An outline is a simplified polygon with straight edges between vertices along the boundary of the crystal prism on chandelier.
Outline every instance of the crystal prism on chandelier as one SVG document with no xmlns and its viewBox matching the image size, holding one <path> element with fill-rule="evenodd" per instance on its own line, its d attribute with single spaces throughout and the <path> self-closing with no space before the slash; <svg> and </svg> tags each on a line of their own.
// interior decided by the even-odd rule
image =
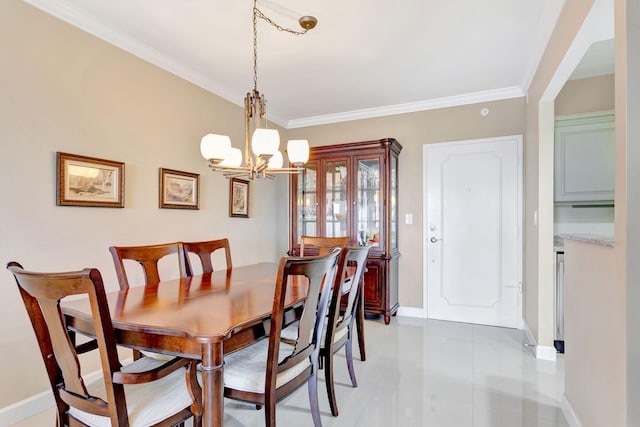
<svg viewBox="0 0 640 427">
<path fill-rule="evenodd" d="M 202 155 L 209 163 L 209 167 L 214 171 L 222 172 L 226 178 L 236 177 L 240 178 L 255 179 L 273 178 L 275 174 L 285 173 L 287 174 L 300 173 L 309 156 L 309 146 L 307 140 L 289 140 L 286 150 L 291 167 L 283 167 L 284 160 L 282 154 L 279 150 L 280 138 L 278 131 L 267 127 L 266 102 L 264 96 L 257 91 L 257 18 L 261 19 L 279 30 L 296 35 L 302 35 L 316 26 L 318 20 L 312 16 L 304 16 L 299 19 L 299 24 L 303 29 L 299 31 L 283 27 L 277 24 L 261 12 L 256 5 L 256 0 L 253 0 L 253 74 L 254 86 L 252 91 L 247 93 L 244 100 L 245 109 L 245 136 L 244 159 L 240 149 L 231 147 L 231 139 L 227 135 L 213 134 L 207 134 L 202 138 L 200 147 Z"/>
</svg>

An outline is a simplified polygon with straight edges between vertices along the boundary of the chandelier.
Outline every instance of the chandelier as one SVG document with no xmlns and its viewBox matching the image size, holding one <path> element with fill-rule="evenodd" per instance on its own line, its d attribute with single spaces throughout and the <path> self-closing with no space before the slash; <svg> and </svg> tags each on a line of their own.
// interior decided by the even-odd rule
<svg viewBox="0 0 640 427">
<path fill-rule="evenodd" d="M 287 146 L 287 153 L 291 167 L 283 167 L 284 160 L 282 154 L 279 150 L 280 138 L 278 131 L 267 127 L 266 102 L 264 95 L 257 90 L 257 18 L 262 19 L 280 31 L 284 31 L 296 35 L 302 35 L 316 26 L 318 20 L 312 16 L 303 16 L 298 21 L 303 30 L 299 31 L 280 26 L 265 15 L 258 9 L 254 0 L 252 13 L 253 17 L 253 90 L 247 93 L 244 99 L 245 123 L 244 163 L 241 149 L 231 147 L 231 139 L 227 135 L 213 134 L 207 134 L 202 138 L 200 147 L 203 157 L 209 162 L 209 166 L 213 171 L 222 172 L 226 178 L 237 177 L 252 179 L 273 179 L 276 174 L 292 174 L 301 172 L 303 164 L 307 162 L 309 155 L 309 146 L 307 140 L 289 140 Z"/>
</svg>

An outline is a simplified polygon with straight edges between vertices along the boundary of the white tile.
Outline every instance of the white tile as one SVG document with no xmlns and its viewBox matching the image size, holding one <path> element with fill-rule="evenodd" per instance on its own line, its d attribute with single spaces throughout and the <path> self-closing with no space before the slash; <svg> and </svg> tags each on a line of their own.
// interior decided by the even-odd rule
<svg viewBox="0 0 640 427">
<path fill-rule="evenodd" d="M 557 362 L 537 361 L 524 346 L 523 332 L 517 330 L 448 322 L 407 318 L 394 318 L 388 327 L 382 321 L 366 320 L 367 361 L 361 362 L 356 348 L 354 361 L 359 388 L 352 388 L 347 371 L 344 352 L 337 353 L 335 368 L 336 394 L 340 412 L 339 418 L 331 416 L 325 392 L 324 373 L 320 371 L 318 387 L 323 426 L 358 426 L 501 427 L 569 427 L 559 408 L 564 385 L 564 360 L 560 357 Z M 277 424 L 281 427 L 312 426 L 307 388 L 303 387 L 277 405 Z M 252 405 L 226 400 L 224 426 L 251 427 L 264 425 L 264 412 Z M 52 410 L 37 415 L 16 425 L 22 427 L 50 425 L 54 415 Z"/>
</svg>

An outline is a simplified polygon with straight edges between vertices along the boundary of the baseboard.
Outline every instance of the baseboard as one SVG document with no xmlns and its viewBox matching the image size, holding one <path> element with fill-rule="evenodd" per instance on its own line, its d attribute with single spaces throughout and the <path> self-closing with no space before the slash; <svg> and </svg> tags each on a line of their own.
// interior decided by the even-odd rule
<svg viewBox="0 0 640 427">
<path fill-rule="evenodd" d="M 6 427 L 19 422 L 37 413 L 54 406 L 54 401 L 51 390 L 49 390 L 29 397 L 23 400 L 0 409 L 0 427 Z"/>
<path fill-rule="evenodd" d="M 51 390 L 47 390 L 22 400 L 0 409 L 0 427 L 6 427 L 17 423 L 55 405 Z M 98 370 L 83 376 L 85 383 L 89 384 L 101 378 L 103 374 L 102 370 Z M 131 362 L 131 359 L 127 359 L 125 364 Z"/>
<path fill-rule="evenodd" d="M 526 341 L 526 345 L 530 347 L 534 347 L 537 346 L 537 342 L 531 330 L 526 321 L 523 321 L 523 328 L 522 328 L 525 335 Z"/>
<path fill-rule="evenodd" d="M 525 336 L 526 346 L 531 348 L 535 350 L 534 354 L 537 359 L 551 361 L 555 361 L 558 359 L 556 358 L 557 352 L 554 346 L 544 346 L 538 345 L 536 340 L 526 321 L 523 321 L 523 329 Z"/>
<path fill-rule="evenodd" d="M 398 308 L 397 315 L 400 316 L 405 317 L 422 318 L 426 318 L 426 311 L 422 308 L 408 307 L 404 307 L 402 306 Z"/>
<path fill-rule="evenodd" d="M 557 359 L 557 352 L 554 346 L 545 346 L 538 345 L 536 348 L 536 359 L 551 361 L 555 362 Z"/>
<path fill-rule="evenodd" d="M 560 404 L 561 410 L 567 421 L 570 427 L 582 427 L 582 426 L 577 415 L 573 409 L 571 405 L 567 399 L 565 394 L 563 392 Z"/>
</svg>

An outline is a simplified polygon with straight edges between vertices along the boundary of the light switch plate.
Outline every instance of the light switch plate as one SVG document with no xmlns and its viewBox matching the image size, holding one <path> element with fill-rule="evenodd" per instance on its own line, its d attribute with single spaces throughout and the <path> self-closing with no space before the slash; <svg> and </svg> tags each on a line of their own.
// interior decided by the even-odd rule
<svg viewBox="0 0 640 427">
<path fill-rule="evenodd" d="M 413 215 L 411 213 L 407 213 L 406 215 L 405 213 L 405 224 L 409 225 L 413 224 Z"/>
</svg>

